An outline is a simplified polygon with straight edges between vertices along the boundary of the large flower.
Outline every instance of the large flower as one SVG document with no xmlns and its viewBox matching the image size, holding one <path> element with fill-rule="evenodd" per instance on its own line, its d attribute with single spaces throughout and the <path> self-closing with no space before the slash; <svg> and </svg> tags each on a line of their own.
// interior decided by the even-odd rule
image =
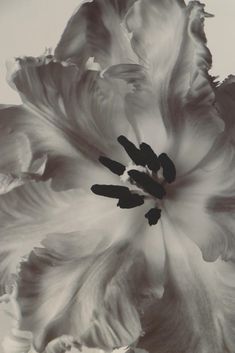
<svg viewBox="0 0 235 353">
<path fill-rule="evenodd" d="M 107 351 L 124 346 L 146 350 L 151 353 L 235 353 L 235 241 L 234 237 L 235 193 L 234 173 L 235 169 L 234 138 L 235 78 L 231 77 L 218 86 L 208 74 L 211 64 L 211 55 L 207 48 L 203 25 L 205 14 L 203 5 L 196 0 L 185 7 L 184 0 L 95 0 L 82 5 L 69 22 L 53 56 L 48 54 L 38 58 L 26 57 L 17 59 L 11 73 L 11 82 L 22 96 L 23 106 L 2 107 L 0 114 L 2 159 L 0 170 L 5 177 L 16 178 L 18 182 L 8 187 L 6 182 L 0 200 L 1 239 L 0 244 L 2 292 L 11 278 L 11 274 L 17 272 L 18 284 L 18 302 L 21 312 L 18 329 L 32 332 L 34 345 L 39 353 L 44 350 L 62 352 L 71 344 L 100 348 Z"/>
</svg>

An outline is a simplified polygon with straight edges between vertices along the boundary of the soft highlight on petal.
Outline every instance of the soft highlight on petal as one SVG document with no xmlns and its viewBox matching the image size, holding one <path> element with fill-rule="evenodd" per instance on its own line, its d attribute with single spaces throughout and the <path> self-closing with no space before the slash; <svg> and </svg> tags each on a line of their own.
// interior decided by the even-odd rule
<svg viewBox="0 0 235 353">
<path fill-rule="evenodd" d="M 183 1 L 166 0 L 168 1 L 148 1 L 148 5 L 143 1 L 136 2 L 129 12 L 126 19 L 127 27 L 132 34 L 132 45 L 139 57 L 139 61 L 147 71 L 149 85 L 156 99 L 151 102 L 156 117 L 160 116 L 164 123 L 168 138 L 168 147 L 167 151 L 175 161 L 181 174 L 195 166 L 209 151 L 216 137 L 223 129 L 223 124 L 214 106 L 215 94 L 212 80 L 208 74 L 211 64 L 211 55 L 205 44 L 206 40 L 203 29 L 203 24 L 205 15 L 203 5 L 196 1 L 191 2 L 186 8 Z M 157 141 L 159 123 L 157 118 L 151 129 L 157 133 L 154 137 Z M 132 104 L 134 109 L 139 96 L 139 90 L 136 90 L 136 98 Z M 154 134 L 147 130 L 146 135 L 150 136 Z M 144 129 L 143 124 L 139 130 L 143 133 Z M 162 137 L 162 128 L 158 134 Z M 141 113 L 136 123 L 139 119 L 141 124 Z M 156 101 L 159 106 L 156 110 Z"/>
<path fill-rule="evenodd" d="M 102 69 L 114 64 L 122 62 L 131 62 L 135 61 L 136 57 L 131 47 L 128 32 L 122 24 L 124 18 L 128 10 L 136 0 L 98 0 L 89 2 L 82 5 L 69 21 L 65 30 L 55 51 L 55 56 L 60 60 L 70 60 L 76 63 L 80 68 L 84 65 L 90 57 L 94 57 L 97 62 L 101 65 Z"/>
<path fill-rule="evenodd" d="M 163 221 L 163 232 L 165 236 L 167 259 L 167 268 L 165 292 L 162 300 L 156 301 L 146 309 L 142 324 L 146 333 L 138 342 L 137 347 L 142 348 L 151 353 L 175 352 L 179 353 L 189 353 L 214 352 L 219 353 L 228 351 L 233 353 L 234 341 L 234 328 L 232 322 L 234 319 L 234 311 L 230 309 L 234 306 L 234 277 L 232 274 L 234 267 L 232 263 L 225 263 L 220 260 L 213 263 L 208 263 L 202 260 L 200 252 L 190 240 L 181 231 L 168 221 Z"/>
</svg>

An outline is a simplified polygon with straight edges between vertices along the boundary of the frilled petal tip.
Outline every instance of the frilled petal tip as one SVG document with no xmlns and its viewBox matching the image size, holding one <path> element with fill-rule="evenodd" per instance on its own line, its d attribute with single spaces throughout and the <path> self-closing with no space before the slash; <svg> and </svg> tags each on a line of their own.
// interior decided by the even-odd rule
<svg viewBox="0 0 235 353">
<path fill-rule="evenodd" d="M 68 23 L 65 30 L 55 51 L 55 56 L 61 60 L 67 60 L 68 58 L 83 68 L 90 56 L 93 57 L 100 63 L 102 69 L 105 69 L 107 66 L 121 62 L 132 62 L 137 60 L 136 56 L 131 46 L 128 34 L 124 24 L 125 15 L 136 0 L 130 0 L 108 1 L 96 0 L 86 2 L 76 11 Z"/>
<path fill-rule="evenodd" d="M 30 167 L 28 172 L 10 173 L 6 174 L 0 173 L 0 195 L 6 194 L 14 189 L 23 185 L 29 182 L 38 182 L 43 180 L 43 176 L 46 166 L 47 161 L 47 157 L 46 155 L 41 158 L 37 159 L 33 161 Z"/>
<path fill-rule="evenodd" d="M 51 109 L 56 107 L 51 105 L 56 102 L 59 106 L 58 97 L 54 97 L 54 93 L 60 94 L 61 85 L 66 84 L 65 80 L 68 76 L 71 77 L 76 75 L 78 69 L 70 60 L 62 61 L 56 59 L 54 55 L 51 54 L 51 51 L 46 51 L 43 55 L 36 57 L 24 56 L 15 58 L 15 60 L 7 62 L 7 79 L 11 87 L 17 90 L 25 104 L 32 104 L 32 106 L 41 108 L 41 113 L 45 112 L 45 106 L 47 106 L 47 115 Z M 60 109 L 64 110 L 61 105 Z M 64 77 L 59 77 L 59 74 Z M 55 102 L 52 100 L 56 98 Z M 45 92 L 42 90 L 45 89 Z"/>
<path fill-rule="evenodd" d="M 43 65 L 47 65 L 51 63 L 59 63 L 63 66 L 66 67 L 74 64 L 68 59 L 64 61 L 61 61 L 55 58 L 50 49 L 46 49 L 45 53 L 37 57 L 33 57 L 25 56 L 17 57 L 13 60 L 8 60 L 6 64 L 7 68 L 7 80 L 11 87 L 15 89 L 14 79 L 17 74 L 17 72 L 25 68 L 26 67 L 38 67 Z"/>
<path fill-rule="evenodd" d="M 68 60 L 60 61 L 50 55 L 36 58 L 30 57 L 23 57 L 18 59 L 17 68 L 10 74 L 11 80 L 21 97 L 28 115 L 32 115 L 31 120 L 26 115 L 24 128 L 28 131 L 34 124 L 35 128 L 31 133 L 38 144 L 45 150 L 48 145 L 50 154 L 74 157 L 83 154 L 90 159 L 97 160 L 100 154 L 105 155 L 110 149 L 114 150 L 116 138 L 125 131 L 129 135 L 134 135 L 132 127 L 126 118 L 125 107 L 125 99 L 126 87 L 124 83 L 102 77 L 99 61 L 89 56 L 85 63 L 85 67 L 82 69 Z"/>
<path fill-rule="evenodd" d="M 45 351 L 47 353 L 64 353 L 69 351 L 73 348 L 77 349 L 76 350 L 76 352 L 81 351 L 82 351 L 82 346 L 74 337 L 67 335 L 62 335 L 62 336 L 57 338 L 53 340 L 46 346 Z"/>
<path fill-rule="evenodd" d="M 44 172 L 47 161 L 47 156 L 35 157 L 29 136 L 24 132 L 15 131 L 14 124 L 10 127 L 0 129 L 0 148 L 1 152 L 0 169 L 0 195 L 7 193 L 17 187 L 21 186 L 30 181 L 40 181 Z M 3 108 L 0 113 L 4 115 L 5 110 Z"/>
</svg>

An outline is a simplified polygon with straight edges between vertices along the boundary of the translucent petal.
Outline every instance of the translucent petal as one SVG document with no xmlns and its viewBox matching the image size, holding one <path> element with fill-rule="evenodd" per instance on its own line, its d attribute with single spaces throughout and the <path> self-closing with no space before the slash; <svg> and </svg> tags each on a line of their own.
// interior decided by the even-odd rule
<svg viewBox="0 0 235 353">
<path fill-rule="evenodd" d="M 31 148 L 31 152 L 38 160 L 47 154 L 50 156 L 64 155 L 69 156 L 76 156 L 77 158 L 78 153 L 70 143 L 69 141 L 66 141 L 64 134 L 54 125 L 50 124 L 42 115 L 25 106 L 10 106 L 0 105 L 0 129 L 6 137 L 1 139 L 5 146 L 11 144 L 11 146 L 17 148 L 17 152 L 16 156 L 20 156 L 21 161 L 24 154 L 24 160 L 28 161 L 29 149 L 29 145 Z M 6 153 L 6 160 L 8 164 L 12 158 L 10 153 Z M 25 171 L 25 166 L 20 168 L 21 171 Z M 13 144 L 13 137 L 16 142 Z M 20 148 L 16 147 L 20 144 Z"/>
<path fill-rule="evenodd" d="M 183 229 L 182 230 L 201 248 L 204 259 L 208 261 L 213 261 L 221 256 L 225 259 L 233 258 L 234 250 L 233 222 L 234 216 L 234 180 L 231 178 L 235 165 L 234 149 L 230 144 L 218 142 L 219 147 L 215 147 L 208 155 L 192 172 L 177 180 L 173 188 L 168 191 L 168 199 L 165 203 L 166 212 L 172 217 L 172 221 Z"/>
<path fill-rule="evenodd" d="M 167 259 L 166 284 L 163 298 L 150 305 L 147 309 L 143 318 L 142 324 L 145 334 L 139 341 L 137 346 L 146 350 L 151 353 L 160 352 L 190 353 L 213 352 L 217 353 L 226 352 L 233 352 L 234 346 L 234 310 L 232 309 L 234 305 L 234 264 L 221 261 L 210 263 L 203 261 L 200 251 L 197 248 L 174 224 L 164 220 L 163 223 L 163 229 L 166 246 Z"/>
<path fill-rule="evenodd" d="M 79 161 L 73 160 L 59 161 L 57 166 L 53 161 L 50 166 L 58 167 L 59 173 L 55 175 L 51 172 L 51 180 L 44 182 L 40 181 L 36 183 L 29 180 L 27 184 L 13 190 L 7 194 L 0 196 L 0 207 L 1 237 L 0 241 L 1 271 L 1 290 L 4 291 L 4 287 L 8 282 L 12 273 L 16 273 L 19 260 L 25 256 L 49 234 L 60 232 L 65 233 L 77 231 L 83 234 L 91 234 L 95 231 L 99 233 L 102 240 L 110 246 L 120 241 L 126 241 L 135 234 L 141 223 L 145 220 L 144 215 L 147 211 L 147 204 L 142 208 L 124 210 L 117 207 L 117 200 L 98 197 L 91 192 L 91 186 L 96 183 L 101 184 L 121 185 L 122 183 L 118 176 L 108 172 L 103 166 L 85 159 Z M 98 244 L 94 235 L 86 244 L 87 250 L 91 244 Z M 64 189 L 72 189 L 65 193 Z"/>
<path fill-rule="evenodd" d="M 17 133 L 8 131 L 5 129 L 1 129 L 0 136 L 0 148 L 1 152 L 0 171 L 7 173 L 15 173 L 24 172 L 28 171 L 32 158 L 32 150 L 29 139 L 26 134 L 18 132 Z"/>
<path fill-rule="evenodd" d="M 56 57 L 60 60 L 65 60 L 69 59 L 73 62 L 77 63 L 79 67 L 82 67 L 90 57 L 94 57 L 96 62 L 100 64 L 103 69 L 110 65 L 122 62 L 132 62 L 136 57 L 131 47 L 128 34 L 122 23 L 126 13 L 135 0 L 104 0 L 106 1 L 98 0 L 82 5 L 78 11 L 73 16 L 68 23 L 55 52 Z"/>
<path fill-rule="evenodd" d="M 18 65 L 11 75 L 11 80 L 21 95 L 22 99 L 27 110 L 29 110 L 37 121 L 26 121 L 30 125 L 38 125 L 42 128 L 51 130 L 56 134 L 65 139 L 70 146 L 81 152 L 89 158 L 97 159 L 101 155 L 109 152 L 116 147 L 116 139 L 120 134 L 124 133 L 134 138 L 132 129 L 125 116 L 125 110 L 124 99 L 126 90 L 123 84 L 102 78 L 99 72 L 92 70 L 81 71 L 74 65 L 57 62 L 52 58 L 47 61 L 47 56 L 35 58 L 27 57 L 18 59 Z"/>
<path fill-rule="evenodd" d="M 32 328 L 34 335 L 34 340 L 37 348 L 41 349 L 53 339 L 63 334 L 73 335 L 81 344 L 106 350 L 131 344 L 135 342 L 141 333 L 140 319 L 146 306 L 155 298 L 161 298 L 163 294 L 165 255 L 163 240 L 160 228 L 151 228 L 147 225 L 130 234 L 128 239 L 117 242 L 110 246 L 110 240 L 104 238 L 97 233 L 93 234 L 88 232 L 83 235 L 78 233 L 50 236 L 43 242 L 45 249 L 37 249 L 29 256 L 29 261 L 22 264 L 19 287 L 19 299 L 23 316 L 22 329 Z"/>
<path fill-rule="evenodd" d="M 213 105 L 215 98 L 213 83 L 207 72 L 211 64 L 211 56 L 205 44 L 206 40 L 203 29 L 203 25 L 205 14 L 203 10 L 203 5 L 198 2 L 191 2 L 186 8 L 183 1 L 164 0 L 158 1 L 148 1 L 148 5 L 144 0 L 135 3 L 128 13 L 126 20 L 127 27 L 132 34 L 132 46 L 139 57 L 139 61 L 146 71 L 148 88 L 152 93 L 151 101 L 148 106 L 147 114 L 152 110 L 151 117 L 155 114 L 156 118 L 145 118 L 147 122 L 145 131 L 144 123 L 146 101 L 142 103 L 142 108 L 135 118 L 136 124 L 140 123 L 139 134 L 144 134 L 153 140 L 158 138 L 159 116 L 163 121 L 168 135 L 168 147 L 167 152 L 175 162 L 178 167 L 178 174 L 182 174 L 197 164 L 209 151 L 217 135 L 223 128 L 223 124 L 220 120 L 218 114 Z M 129 108 L 135 109 L 138 98 L 146 92 L 146 88 L 137 89 L 132 98 L 132 104 Z M 159 138 L 164 137 L 160 124 Z"/>
</svg>

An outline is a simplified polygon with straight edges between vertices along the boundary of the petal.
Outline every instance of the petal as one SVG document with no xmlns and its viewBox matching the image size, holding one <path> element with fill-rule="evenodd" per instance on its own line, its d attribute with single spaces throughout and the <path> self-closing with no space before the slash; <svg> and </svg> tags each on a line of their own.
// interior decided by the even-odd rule
<svg viewBox="0 0 235 353">
<path fill-rule="evenodd" d="M 68 115 L 73 117 L 77 122 L 80 131 L 82 131 L 84 138 L 89 141 L 94 141 L 94 145 L 99 149 L 99 154 L 103 153 L 112 156 L 113 159 L 120 158 L 120 147 L 118 153 L 116 150 L 118 149 L 117 138 L 123 134 L 128 137 L 135 143 L 136 139 L 132 126 L 128 121 L 126 117 L 125 104 L 125 97 L 129 89 L 124 82 L 103 76 L 98 72 L 88 70 L 82 75 L 80 80 L 77 84 L 70 98 L 74 104 L 68 106 Z"/>
<path fill-rule="evenodd" d="M 139 142 L 148 141 L 159 154 L 159 149 L 167 148 L 167 152 L 177 162 L 179 174 L 182 174 L 196 165 L 209 151 L 217 135 L 223 129 L 223 125 L 214 106 L 214 87 L 208 73 L 211 63 L 211 56 L 205 44 L 206 40 L 203 30 L 203 20 L 206 15 L 201 4 L 193 2 L 187 8 L 182 1 L 175 1 L 170 0 L 158 2 L 149 1 L 147 5 L 142 1 L 128 3 L 129 10 L 122 26 L 118 25 L 122 30 L 125 26 L 132 36 L 131 42 L 139 60 L 121 60 L 123 63 L 115 74 L 116 78 L 127 80 L 134 85 L 134 92 L 126 97 L 126 108 L 127 116 L 135 131 Z M 89 39 L 90 37 L 92 43 L 100 43 L 100 47 L 106 46 L 103 32 L 93 31 L 95 26 L 91 26 L 91 34 L 88 38 L 87 47 L 83 45 L 84 38 L 77 41 L 78 35 L 85 32 L 77 30 L 85 27 L 86 20 L 93 19 L 95 13 L 100 20 L 100 9 L 103 9 L 102 15 L 107 21 L 106 25 L 107 31 L 112 31 L 113 21 L 111 26 L 112 13 L 111 8 L 114 2 L 106 0 L 102 6 L 100 1 L 95 1 L 82 6 L 69 23 L 62 40 L 61 51 L 71 50 L 69 55 L 79 60 L 82 56 L 79 51 L 86 53 L 84 48 L 89 48 Z M 145 80 L 141 78 L 135 66 L 138 61 L 146 69 Z M 102 62 L 100 57 L 88 49 L 89 54 Z M 111 43 L 116 43 L 115 38 L 120 38 L 120 35 L 111 39 Z M 109 61 L 106 66 L 114 64 Z M 193 141 L 197 146 L 196 150 Z M 168 141 L 168 149 L 166 145 Z"/>
<path fill-rule="evenodd" d="M 73 147 L 76 147 L 77 141 L 79 141 L 79 133 L 75 136 L 74 132 L 75 126 L 75 122 L 67 116 L 65 109 L 65 104 L 69 102 L 71 91 L 79 76 L 78 69 L 73 65 L 68 65 L 64 66 L 60 63 L 55 62 L 53 58 L 47 59 L 47 55 L 36 58 L 30 57 L 20 58 L 16 60 L 17 66 L 12 68 L 12 73 L 9 74 L 12 85 L 17 89 L 20 94 L 26 108 L 32 115 L 36 121 L 27 121 L 31 126 L 35 124 L 42 126 L 42 128 L 52 130 L 63 138 L 68 140 Z M 81 148 L 89 151 L 89 144 L 85 146 L 85 143 L 82 138 Z"/>
<path fill-rule="evenodd" d="M 0 197 L 0 209 L 1 237 L 0 241 L 1 273 L 1 292 L 13 274 L 17 272 L 17 265 L 22 257 L 27 256 L 34 246 L 38 246 L 41 240 L 49 234 L 57 232 L 72 232 L 78 230 L 82 232 L 94 230 L 100 232 L 104 241 L 108 239 L 109 245 L 118 241 L 123 238 L 124 230 L 132 228 L 133 233 L 139 226 L 139 222 L 135 222 L 133 227 L 133 220 L 137 219 L 144 220 L 144 210 L 140 209 L 136 213 L 135 209 L 127 210 L 121 210 L 116 205 L 118 201 L 95 196 L 90 189 L 93 184 L 97 183 L 118 184 L 122 183 L 116 175 L 107 172 L 105 168 L 88 160 L 78 161 L 74 159 L 67 161 L 54 160 L 51 165 L 60 173 L 55 177 L 53 168 L 50 174 L 47 168 L 41 179 L 48 175 L 53 179 L 45 182 L 40 180 L 36 183 L 29 180 L 36 177 L 35 173 L 24 173 L 24 178 L 28 177 L 27 183 Z M 40 168 L 40 164 L 36 160 L 32 168 Z M 94 246 L 98 241 L 92 239 Z M 70 191 L 60 191 L 65 189 L 73 189 Z M 128 239 L 128 233 L 124 238 Z M 116 232 L 112 231 L 115 227 Z"/>
<path fill-rule="evenodd" d="M 235 209 L 235 183 L 233 178 L 235 165 L 235 152 L 233 142 L 225 147 L 221 155 L 217 154 L 216 163 L 217 161 L 217 168 L 213 170 L 213 177 L 211 183 L 214 187 L 208 198 L 206 207 L 207 211 L 220 233 L 220 242 L 222 241 L 223 247 L 222 245 L 221 257 L 227 261 L 229 260 L 233 261 L 235 257 L 235 242 L 234 231 Z"/>
<path fill-rule="evenodd" d="M 69 59 L 73 62 L 77 63 L 79 67 L 83 67 L 90 57 L 94 57 L 96 61 L 100 64 L 103 69 L 109 65 L 121 62 L 130 62 L 136 59 L 135 55 L 131 47 L 129 37 L 122 23 L 124 17 L 126 13 L 135 0 L 121 0 L 117 1 L 109 0 L 96 0 L 82 5 L 69 21 L 55 52 L 56 57 L 60 60 L 65 60 Z"/>
<path fill-rule="evenodd" d="M 203 5 L 198 2 L 191 2 L 186 8 L 183 1 L 164 0 L 160 1 L 148 1 L 147 6 L 145 1 L 138 1 L 129 11 L 126 21 L 129 31 L 133 33 L 132 42 L 133 48 L 139 56 L 140 63 L 145 67 L 147 74 L 147 81 L 153 96 L 155 95 L 155 102 L 152 98 L 151 107 L 157 119 L 155 124 L 152 118 L 147 126 L 146 137 L 150 132 L 150 124 L 151 124 L 153 138 L 158 139 L 158 121 L 160 116 L 167 131 L 169 146 L 167 152 L 175 162 L 178 167 L 178 174 L 182 174 L 193 167 L 207 154 L 219 132 L 223 129 L 223 125 L 214 106 L 215 95 L 212 80 L 208 74 L 211 63 L 211 56 L 205 44 L 206 40 L 203 29 L 203 22 L 206 15 L 203 10 Z M 135 103 L 140 95 L 138 89 L 133 104 L 135 110 Z M 141 118 L 141 111 L 136 118 L 137 124 Z M 144 123 L 140 123 L 140 130 L 144 129 Z M 145 103 L 141 109 L 145 117 L 144 109 Z M 159 135 L 163 134 L 161 127 Z"/>
<path fill-rule="evenodd" d="M 217 199 L 218 204 L 220 199 L 214 195 L 225 194 L 226 190 L 233 198 L 232 180 L 229 172 L 226 167 L 234 165 L 228 148 L 218 153 L 212 158 L 207 160 L 207 163 L 201 165 L 193 172 L 187 176 L 178 180 L 172 189 L 168 193 L 169 198 L 165 203 L 166 212 L 171 216 L 172 220 L 176 225 L 180 226 L 189 237 L 198 245 L 202 252 L 203 258 L 208 261 L 214 261 L 220 256 L 226 259 L 229 248 L 233 243 L 231 233 L 227 227 L 223 227 L 219 224 L 216 214 L 216 204 L 213 200 Z"/>
<path fill-rule="evenodd" d="M 31 153 L 38 159 L 47 154 L 50 156 L 57 155 L 77 156 L 77 152 L 69 142 L 64 137 L 63 133 L 41 116 L 27 107 L 19 105 L 20 106 L 8 106 L 0 105 L 0 127 L 1 131 L 5 132 L 6 139 L 2 141 L 7 144 L 11 143 L 18 151 L 16 155 L 18 158 L 22 159 L 21 155 L 24 154 L 24 158 L 28 158 L 29 152 L 26 153 L 28 144 L 31 148 Z M 10 158 L 10 154 L 6 152 L 6 159 Z M 18 145 L 21 140 L 21 148 L 18 148 Z M 22 142 L 23 138 L 29 141 Z M 18 142 L 13 142 L 13 138 Z M 21 170 L 25 169 L 25 165 Z"/>
<path fill-rule="evenodd" d="M 136 340 L 141 332 L 137 311 L 131 298 L 133 289 L 128 284 L 126 276 L 138 276 L 133 267 L 133 256 L 129 257 L 128 245 L 112 248 L 91 257 L 85 257 L 71 261 L 64 255 L 58 254 L 41 249 L 37 251 L 36 255 L 32 253 L 29 259 L 29 263 L 23 263 L 19 292 L 19 298 L 23 316 L 22 328 L 31 326 L 34 334 L 36 349 L 41 351 L 49 341 L 64 334 L 70 334 L 83 344 L 92 347 L 99 347 L 105 349 L 126 345 Z M 135 266 L 140 270 L 138 263 L 143 261 L 139 260 Z"/>
<path fill-rule="evenodd" d="M 225 130 L 226 138 L 231 140 L 234 144 L 234 140 L 235 132 L 234 134 L 235 125 L 235 121 L 233 111 L 234 113 L 235 101 L 235 76 L 231 75 L 220 85 L 217 87 L 215 92 L 216 94 L 216 106 L 219 111 L 222 118 L 225 122 Z"/>
<path fill-rule="evenodd" d="M 64 353 L 71 350 L 72 347 L 74 347 L 81 351 L 81 346 L 72 336 L 68 336 L 64 335 L 52 341 L 48 344 L 45 350 L 46 353 Z"/>
<path fill-rule="evenodd" d="M 98 233 L 94 234 L 87 232 L 83 235 L 78 233 L 49 236 L 44 243 L 45 249 L 37 249 L 29 256 L 29 261 L 22 264 L 19 286 L 19 301 L 22 311 L 22 329 L 32 328 L 34 335 L 35 344 L 39 351 L 52 340 L 65 334 L 74 336 L 81 344 L 106 350 L 131 344 L 135 342 L 141 333 L 140 317 L 144 307 L 155 298 L 162 298 L 163 291 L 165 254 L 163 240 L 160 228 L 151 228 L 147 225 L 140 228 L 138 232 L 133 232 L 133 242 L 124 240 L 110 246 L 110 242 Z"/>
<path fill-rule="evenodd" d="M 206 261 L 215 261 L 219 256 L 224 256 L 229 242 L 230 234 L 220 227 L 218 225 L 210 214 L 206 209 L 206 203 L 203 199 L 187 192 L 189 196 L 180 198 L 176 201 L 171 201 L 166 207 L 168 213 L 172 218 L 173 221 L 176 226 L 180 227 L 189 238 L 198 245 L 202 253 L 203 259 Z"/>
<path fill-rule="evenodd" d="M 210 263 L 204 262 L 199 251 L 193 243 L 181 232 L 179 228 L 165 219 L 163 219 L 163 229 L 166 246 L 167 256 L 167 271 L 166 275 L 167 279 L 163 298 L 150 305 L 146 310 L 144 314 L 142 323 L 145 334 L 138 342 L 137 347 L 143 348 L 150 353 L 159 352 L 191 353 L 212 352 L 218 353 L 225 352 L 233 353 L 234 349 L 234 312 L 232 308 L 234 307 L 234 263 L 226 263 L 220 260 L 214 263 Z"/>
<path fill-rule="evenodd" d="M 33 158 L 33 152 L 31 146 L 30 141 L 27 135 L 21 132 L 9 131 L 9 126 L 8 129 L 4 128 L 1 129 L 0 140 L 1 157 L 0 166 L 0 195 L 4 194 L 10 191 L 15 188 L 20 186 L 32 180 L 39 181 L 41 177 L 44 172 L 47 159 L 45 155 L 41 158 Z"/>
<path fill-rule="evenodd" d="M 54 133 L 67 140 L 70 145 L 70 149 L 74 148 L 90 158 L 96 159 L 101 155 L 109 152 L 117 146 L 116 139 L 120 134 L 124 133 L 133 138 L 133 131 L 125 116 L 124 106 L 125 88 L 121 83 L 114 83 L 101 77 L 99 72 L 92 70 L 81 71 L 75 65 L 56 62 L 53 58 L 48 61 L 46 56 L 37 58 L 24 58 L 18 59 L 18 67 L 12 74 L 11 79 L 19 92 L 26 107 L 39 121 L 35 123 L 50 130 L 54 129 Z M 31 120 L 28 124 L 34 124 Z"/>
<path fill-rule="evenodd" d="M 126 113 L 127 118 L 134 130 L 138 143 L 147 142 L 153 149 L 157 153 L 166 150 L 169 143 L 169 139 L 159 106 L 158 101 L 154 92 L 151 84 L 149 81 L 147 70 L 142 65 L 132 64 L 120 64 L 118 65 L 114 65 L 108 68 L 104 73 L 104 77 L 109 77 L 113 79 L 125 81 L 129 91 L 126 95 L 125 99 Z"/>
<path fill-rule="evenodd" d="M 45 157 L 38 159 L 36 159 L 32 164 L 32 171 L 26 172 L 14 173 L 10 173 L 6 174 L 0 173 L 0 195 L 6 194 L 14 189 L 23 185 L 30 182 L 34 181 L 38 182 L 43 180 L 43 175 L 45 168 L 47 159 Z"/>
<path fill-rule="evenodd" d="M 7 132 L 6 129 L 2 129 L 0 136 L 0 146 L 1 152 L 0 171 L 2 172 L 11 173 L 15 173 L 24 172 L 28 171 L 32 158 L 32 151 L 29 139 L 26 134 L 23 133 Z"/>
</svg>

